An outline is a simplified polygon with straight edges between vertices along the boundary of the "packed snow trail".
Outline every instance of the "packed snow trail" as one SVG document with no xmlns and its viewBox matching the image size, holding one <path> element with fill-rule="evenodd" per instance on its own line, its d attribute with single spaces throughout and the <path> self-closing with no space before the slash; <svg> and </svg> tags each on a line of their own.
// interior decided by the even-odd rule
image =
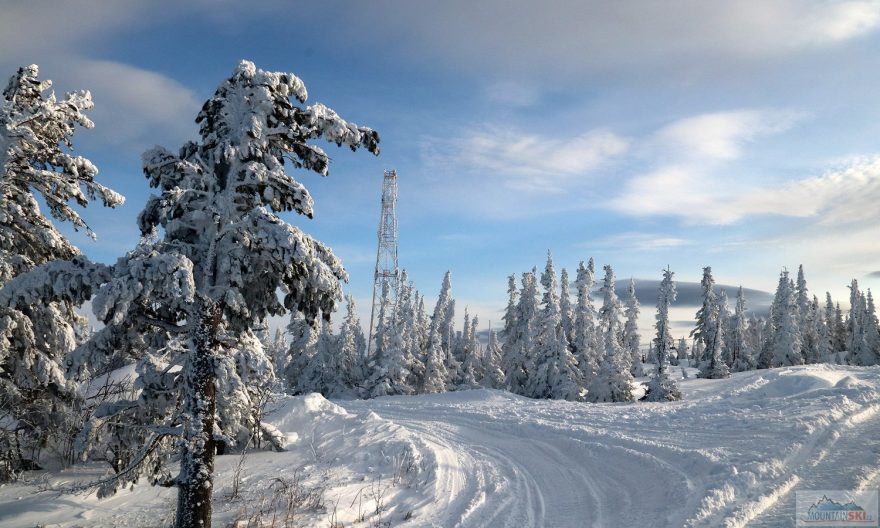
<svg viewBox="0 0 880 528">
<path fill-rule="evenodd" d="M 795 489 L 837 489 L 876 485 L 880 440 L 880 414 L 876 405 L 879 369 L 816 365 L 742 373 L 725 380 L 686 380 L 681 383 L 685 393 L 685 402 L 592 405 L 559 401 L 535 401 L 496 391 L 474 391 L 343 403 L 350 410 L 369 410 L 419 435 L 436 458 L 435 503 L 415 512 L 409 525 L 538 527 L 577 526 L 743 526 L 750 522 L 762 527 L 794 525 L 793 501 Z"/>
</svg>

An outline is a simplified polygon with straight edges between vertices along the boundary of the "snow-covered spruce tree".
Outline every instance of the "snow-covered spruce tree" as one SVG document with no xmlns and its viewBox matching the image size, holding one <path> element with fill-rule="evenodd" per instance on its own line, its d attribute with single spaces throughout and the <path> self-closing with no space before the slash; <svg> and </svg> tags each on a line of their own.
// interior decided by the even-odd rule
<svg viewBox="0 0 880 528">
<path fill-rule="evenodd" d="M 702 294 L 702 305 L 696 315 L 696 326 L 690 335 L 700 342 L 702 349 L 699 365 L 701 377 L 713 379 L 729 377 L 729 370 L 722 357 L 722 347 L 719 300 L 714 291 L 715 282 L 711 272 L 711 267 L 707 266 L 703 270 L 703 276 L 701 280 Z"/>
<path fill-rule="evenodd" d="M 516 284 L 516 274 L 511 274 L 508 278 L 508 303 L 502 316 L 503 326 L 500 333 L 500 337 L 502 341 L 501 348 L 501 362 L 500 367 L 503 372 L 508 373 L 518 371 L 521 367 L 519 353 L 519 341 L 517 312 L 519 295 Z M 507 385 L 505 380 L 504 388 L 512 391 L 513 389 Z M 513 380 L 519 382 L 519 375 L 516 375 Z"/>
<path fill-rule="evenodd" d="M 653 344 L 657 363 L 654 376 L 648 384 L 647 392 L 644 398 L 648 401 L 675 401 L 680 400 L 682 396 L 680 391 L 674 382 L 669 376 L 667 367 L 670 351 L 675 343 L 669 331 L 669 308 L 676 298 L 677 293 L 675 283 L 673 279 L 674 273 L 667 268 L 663 273 L 663 278 L 659 286 L 655 327 L 656 335 Z"/>
<path fill-rule="evenodd" d="M 445 355 L 451 355 L 453 335 L 451 333 L 452 324 L 454 320 L 454 301 L 452 297 L 451 272 L 447 271 L 444 276 L 436 305 L 432 316 L 432 320 L 437 322 L 441 331 L 440 336 L 440 345 Z"/>
<path fill-rule="evenodd" d="M 819 359 L 819 338 L 816 324 L 815 315 L 809 294 L 804 274 L 803 265 L 800 265 L 798 271 L 796 282 L 795 299 L 795 304 L 797 307 L 797 325 L 800 332 L 801 350 L 801 354 L 805 363 L 816 363 Z"/>
<path fill-rule="evenodd" d="M 880 323 L 878 319 L 872 293 L 869 287 L 866 296 L 866 312 L 865 329 L 867 336 L 867 341 L 874 358 L 874 364 L 880 363 Z"/>
<path fill-rule="evenodd" d="M 798 323 L 798 311 L 793 284 L 787 270 L 782 270 L 774 300 L 773 321 L 773 358 L 772 367 L 799 365 L 804 363 L 801 342 L 801 333 Z"/>
<path fill-rule="evenodd" d="M 633 378 L 630 372 L 629 360 L 620 340 L 620 332 L 621 306 L 615 291 L 613 268 L 607 264 L 604 268 L 605 273 L 603 286 L 601 290 L 603 294 L 603 304 L 599 314 L 598 329 L 601 333 L 604 355 L 597 374 L 589 384 L 587 398 L 590 402 L 624 402 L 633 401 L 634 397 L 632 388 Z"/>
<path fill-rule="evenodd" d="M 877 364 L 878 358 L 871 346 L 870 327 L 867 302 L 865 296 L 859 288 L 858 281 L 853 279 L 850 287 L 850 312 L 846 320 L 847 339 L 846 344 L 846 362 L 853 365 L 868 366 Z"/>
<path fill-rule="evenodd" d="M 640 348 L 640 336 L 638 332 L 638 317 L 640 312 L 640 308 L 636 293 L 634 280 L 631 279 L 628 291 L 628 296 L 624 313 L 626 320 L 623 331 L 623 344 L 625 349 L 625 353 L 629 355 L 631 364 L 630 371 L 636 377 L 644 376 L 644 372 L 642 366 L 643 360 Z"/>
<path fill-rule="evenodd" d="M 143 386 L 138 403 L 164 397 L 176 409 L 169 422 L 157 424 L 131 466 L 139 468 L 161 439 L 180 434 L 180 474 L 164 483 L 178 487 L 176 527 L 210 526 L 215 444 L 220 424 L 237 431 L 237 424 L 227 423 L 228 412 L 217 395 L 239 382 L 241 371 L 224 368 L 242 345 L 240 338 L 262 319 L 291 310 L 301 311 L 308 320 L 329 316 L 341 295 L 339 282 L 348 276 L 331 250 L 280 219 L 276 213 L 289 210 L 311 217 L 313 201 L 304 187 L 285 172 L 285 159 L 294 167 L 326 174 L 330 158 L 308 140 L 322 138 L 330 142 L 378 153 L 378 134 L 348 123 L 320 103 L 303 108 L 291 103 L 290 96 L 304 103 L 307 94 L 302 81 L 292 74 L 264 72 L 246 60 L 224 81 L 199 113 L 200 141 L 187 143 L 175 154 L 158 146 L 144 154 L 144 171 L 151 185 L 159 190 L 159 196 L 151 196 L 137 222 L 144 236 L 152 236 L 161 229 L 162 237 L 119 260 L 93 300 L 96 315 L 107 324 L 85 347 L 129 346 L 128 336 L 162 333 L 183 339 L 182 370 L 175 375 L 172 392 L 156 393 L 153 386 Z M 82 271 L 77 281 L 53 282 L 56 297 L 94 285 Z M 29 294 L 46 293 L 36 288 L 21 288 Z M 283 305 L 278 299 L 279 288 L 284 294 Z M 83 300 L 84 292 L 76 291 L 77 300 Z"/>
<path fill-rule="evenodd" d="M 834 310 L 834 322 L 833 326 L 834 330 L 834 334 L 835 350 L 842 353 L 846 351 L 848 335 L 847 325 L 846 325 L 841 307 L 839 302 L 836 302 Z"/>
<path fill-rule="evenodd" d="M 746 317 L 746 302 L 742 285 L 738 289 L 732 322 L 728 336 L 728 346 L 730 351 L 731 369 L 734 372 L 740 372 L 752 370 L 756 367 L 754 352 L 750 345 L 747 335 L 748 331 Z"/>
<path fill-rule="evenodd" d="M 286 365 L 289 351 L 289 346 L 286 334 L 279 328 L 277 328 L 270 343 L 267 348 L 267 352 L 273 364 L 273 369 L 278 373 L 282 373 Z"/>
<path fill-rule="evenodd" d="M 371 397 L 390 395 L 413 394 L 417 386 L 413 383 L 422 383 L 422 376 L 414 374 L 424 368 L 419 358 L 412 351 L 412 313 L 410 301 L 411 288 L 404 272 L 397 282 L 398 291 L 396 295 L 397 302 L 388 308 L 389 313 L 383 333 L 385 343 L 377 349 L 370 377 L 367 381 L 366 386 Z"/>
<path fill-rule="evenodd" d="M 476 337 L 476 329 L 478 324 L 479 318 L 475 315 L 470 321 L 470 323 L 465 325 L 463 333 L 463 350 L 462 373 L 462 379 L 458 386 L 461 388 L 478 388 L 483 386 L 483 380 L 485 373 L 486 366 L 483 360 L 483 351 Z M 467 310 L 465 320 L 467 321 Z"/>
<path fill-rule="evenodd" d="M 442 332 L 441 324 L 436 321 L 432 321 L 428 336 L 428 343 L 424 361 L 425 369 L 425 374 L 423 378 L 421 389 L 422 393 L 436 393 L 445 392 L 449 386 L 449 375 L 446 369 L 445 353 L 442 348 Z"/>
<path fill-rule="evenodd" d="M 483 356 L 484 366 L 483 386 L 487 388 L 498 389 L 504 389 L 505 379 L 504 373 L 501 367 L 502 361 L 502 349 L 498 341 L 496 333 L 493 328 L 489 328 L 488 342 Z"/>
<path fill-rule="evenodd" d="M 718 317 L 719 324 L 722 355 L 722 359 L 728 367 L 732 364 L 732 353 L 730 346 L 729 338 L 731 331 L 732 319 L 730 311 L 729 300 L 725 289 L 721 289 L 718 299 L 718 308 L 719 312 Z"/>
<path fill-rule="evenodd" d="M 317 340 L 314 346 L 314 352 L 311 356 L 300 377 L 298 384 L 299 391 L 303 393 L 317 392 L 327 397 L 336 396 L 345 392 L 340 380 L 337 376 L 341 374 L 339 359 L 339 349 L 337 343 L 337 338 L 333 333 L 328 321 L 324 320 L 321 325 Z"/>
<path fill-rule="evenodd" d="M 560 274 L 560 291 L 559 300 L 561 323 L 562 330 L 571 349 L 571 344 L 574 340 L 574 315 L 573 308 L 571 304 L 570 287 L 570 281 L 568 272 L 564 267 Z"/>
<path fill-rule="evenodd" d="M 0 287 L 15 276 L 48 262 L 75 258 L 80 252 L 57 229 L 49 217 L 72 224 L 75 230 L 84 229 L 94 238 L 94 234 L 73 206 L 85 207 L 91 200 L 100 200 L 105 206 L 114 207 L 123 203 L 123 197 L 96 182 L 97 169 L 88 159 L 73 154 L 72 137 L 77 127 L 92 128 L 93 124 L 83 112 L 93 107 L 89 92 L 68 93 L 59 101 L 54 93 L 47 93 L 53 83 L 39 80 L 37 65 L 20 68 L 9 80 L 0 99 Z M 36 450 L 62 429 L 58 425 L 77 396 L 74 385 L 65 379 L 62 364 L 64 356 L 73 349 L 86 323 L 67 302 L 38 303 L 0 309 L 0 390 L 3 408 L 10 410 L 11 421 L 5 421 L 0 434 L 0 457 L 14 467 L 22 464 L 21 446 Z M 39 195 L 48 207 L 48 216 L 44 214 L 38 203 Z M 26 456 L 36 459 L 39 454 L 35 451 Z"/>
<path fill-rule="evenodd" d="M 548 251 L 546 266 L 541 278 L 541 282 L 544 292 L 534 331 L 533 348 L 534 366 L 526 387 L 526 395 L 533 398 L 544 398 L 574 400 L 580 399 L 580 387 L 577 382 L 579 375 L 575 358 L 571 353 L 562 323 L 556 275 L 551 256 Z"/>
<path fill-rule="evenodd" d="M 339 394 L 332 395 L 336 397 L 346 396 L 356 396 L 365 380 L 365 364 L 366 340 L 357 314 L 355 302 L 353 297 L 350 293 L 346 298 L 346 314 L 341 325 L 338 338 L 339 368 L 335 385 L 339 387 L 344 387 L 344 391 Z"/>
<path fill-rule="evenodd" d="M 309 392 L 309 388 L 304 383 L 304 373 L 315 353 L 319 334 L 314 321 L 308 321 L 302 312 L 293 312 L 287 330 L 291 338 L 287 355 L 288 360 L 284 368 L 284 374 L 289 392 L 294 395 Z"/>
<path fill-rule="evenodd" d="M 829 292 L 826 292 L 826 304 L 824 309 L 817 309 L 817 322 L 819 345 L 818 349 L 819 353 L 820 362 L 836 363 L 836 356 L 834 348 L 834 338 L 833 334 L 834 318 L 834 306 Z"/>
<path fill-rule="evenodd" d="M 516 309 L 516 325 L 506 338 L 513 344 L 505 351 L 504 366 L 506 378 L 506 385 L 510 392 L 523 395 L 527 394 L 527 388 L 534 366 L 532 355 L 534 330 L 537 321 L 536 316 L 538 310 L 537 299 L 537 285 L 536 274 L 534 270 L 522 274 L 520 294 Z"/>
<path fill-rule="evenodd" d="M 574 319 L 574 340 L 572 344 L 580 372 L 581 385 L 585 387 L 598 374 L 600 355 L 600 348 L 596 324 L 597 318 L 597 312 L 591 296 L 592 289 L 595 284 L 595 266 L 594 261 L 591 257 L 586 267 L 582 261 L 578 267 L 576 280 L 577 294 L 577 303 Z"/>
<path fill-rule="evenodd" d="M 670 363 L 677 366 L 689 358 L 689 349 L 686 338 L 681 337 L 678 341 L 676 352 L 676 356 L 675 361 L 671 360 Z"/>
</svg>

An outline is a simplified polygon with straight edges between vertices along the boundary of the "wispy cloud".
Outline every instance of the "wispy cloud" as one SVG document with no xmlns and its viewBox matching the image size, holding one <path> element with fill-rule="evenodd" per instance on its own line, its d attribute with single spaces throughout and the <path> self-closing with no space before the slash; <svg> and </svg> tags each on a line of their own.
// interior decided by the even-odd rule
<svg viewBox="0 0 880 528">
<path fill-rule="evenodd" d="M 611 159 L 625 152 L 628 146 L 627 140 L 607 130 L 594 130 L 570 137 L 554 137 L 503 126 L 491 125 L 472 128 L 457 138 L 451 140 L 430 138 L 424 144 L 424 155 L 429 165 L 444 168 L 466 168 L 490 178 L 497 178 L 500 184 L 507 187 L 545 193 L 567 191 L 565 183 L 576 177 L 584 177 Z"/>
<path fill-rule="evenodd" d="M 706 2 L 683 0 L 661 2 L 581 0 L 565 0 L 541 4 L 524 0 L 486 0 L 479 2 L 402 3 L 385 0 L 347 12 L 343 22 L 353 28 L 352 34 L 374 35 L 378 33 L 393 41 L 402 40 L 412 44 L 396 51 L 423 62 L 427 55 L 442 63 L 475 71 L 490 71 L 533 78 L 576 79 L 607 71 L 644 74 L 646 69 L 662 70 L 666 76 L 684 73 L 696 67 L 728 67 L 731 62 L 760 60 L 817 48 L 834 46 L 876 31 L 880 22 L 880 3 L 873 0 L 829 2 L 822 0 L 767 0 L 759 2 Z"/>
<path fill-rule="evenodd" d="M 661 216 L 678 217 L 692 223 L 729 224 L 751 214 L 784 213 L 786 208 L 769 211 L 759 206 L 757 198 L 767 198 L 768 194 L 751 194 L 742 177 L 732 181 L 727 165 L 743 156 L 745 147 L 758 138 L 783 132 L 802 118 L 802 114 L 789 111 L 747 109 L 735 111 L 702 114 L 681 119 L 662 128 L 644 141 L 647 161 L 645 171 L 630 178 L 623 187 L 623 192 L 606 203 L 614 210 L 633 216 Z M 754 201 L 749 208 L 749 197 Z"/>
<path fill-rule="evenodd" d="M 609 249 L 624 251 L 634 251 L 639 252 L 660 251 L 690 245 L 692 241 L 682 238 L 654 233 L 630 232 L 624 232 L 595 240 L 579 244 L 580 247 L 588 248 Z"/>
<path fill-rule="evenodd" d="M 198 131 L 193 121 L 201 106 L 193 91 L 178 82 L 159 73 L 116 62 L 74 58 L 69 58 L 62 63 L 54 64 L 48 74 L 64 79 L 65 85 L 87 87 L 92 93 L 96 105 L 89 115 L 97 126 L 90 134 L 107 144 L 130 149 L 137 152 L 157 143 L 172 147 L 191 137 Z"/>
</svg>

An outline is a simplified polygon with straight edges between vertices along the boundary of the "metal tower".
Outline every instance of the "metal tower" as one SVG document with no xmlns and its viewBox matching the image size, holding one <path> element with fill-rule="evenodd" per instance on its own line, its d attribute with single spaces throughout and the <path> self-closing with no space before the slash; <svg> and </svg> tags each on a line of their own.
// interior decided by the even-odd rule
<svg viewBox="0 0 880 528">
<path fill-rule="evenodd" d="M 390 306 L 395 306 L 393 300 L 396 296 L 398 276 L 399 276 L 397 243 L 398 229 L 396 209 L 397 197 L 397 175 L 395 170 L 384 170 L 381 201 L 381 211 L 378 229 L 378 244 L 374 280 L 373 297 L 370 321 L 367 354 L 371 353 L 372 349 L 373 335 L 376 323 L 375 318 L 378 312 L 381 299 L 382 284 L 387 281 L 392 299 Z"/>
</svg>

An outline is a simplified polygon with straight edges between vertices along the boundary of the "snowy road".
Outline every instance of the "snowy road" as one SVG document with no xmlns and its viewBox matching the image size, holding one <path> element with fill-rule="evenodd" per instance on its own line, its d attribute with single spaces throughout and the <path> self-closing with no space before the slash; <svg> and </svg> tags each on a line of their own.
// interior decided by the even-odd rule
<svg viewBox="0 0 880 528">
<path fill-rule="evenodd" d="M 583 526 L 794 526 L 794 492 L 798 489 L 845 489 L 876 486 L 880 455 L 880 414 L 877 405 L 878 370 L 814 366 L 740 374 L 729 380 L 684 380 L 686 401 L 674 404 L 590 405 L 555 401 L 534 401 L 491 390 L 429 396 L 386 398 L 364 402 L 345 402 L 346 409 L 373 412 L 415 433 L 429 447 L 437 467 L 433 493 L 437 501 L 416 510 L 411 525 L 540 527 Z"/>
</svg>

